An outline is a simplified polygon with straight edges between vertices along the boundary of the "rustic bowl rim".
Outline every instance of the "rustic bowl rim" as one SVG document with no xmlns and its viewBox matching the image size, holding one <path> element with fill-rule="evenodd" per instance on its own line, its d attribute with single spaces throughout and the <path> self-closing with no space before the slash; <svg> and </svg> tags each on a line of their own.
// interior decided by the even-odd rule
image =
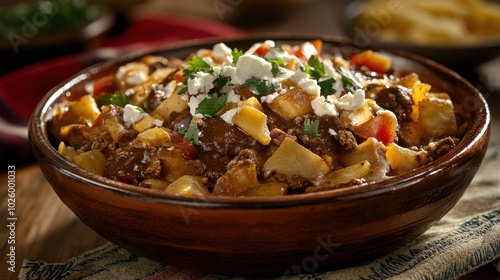
<svg viewBox="0 0 500 280">
<path fill-rule="evenodd" d="M 463 161 L 487 147 L 489 140 L 489 134 L 491 119 L 489 108 L 482 94 L 470 83 L 454 71 L 436 62 L 408 52 L 391 50 L 385 50 L 375 47 L 357 47 L 351 39 L 336 36 L 320 35 L 308 35 L 263 33 L 250 35 L 220 38 L 197 39 L 180 42 L 132 53 L 120 58 L 95 64 L 66 79 L 47 93 L 39 102 L 32 114 L 29 121 L 29 141 L 34 151 L 38 150 L 41 159 L 62 175 L 114 193 L 152 202 L 194 207 L 215 208 L 266 209 L 315 204 L 321 202 L 333 202 L 339 200 L 351 200 L 364 198 L 411 187 L 430 176 L 437 176 L 442 171 Z M 375 182 L 364 183 L 360 185 L 332 190 L 294 195 L 271 197 L 233 197 L 217 196 L 193 198 L 174 196 L 158 191 L 139 187 L 119 182 L 93 174 L 77 166 L 58 154 L 57 149 L 50 143 L 47 129 L 47 121 L 50 117 L 50 112 L 57 99 L 73 86 L 86 80 L 90 75 L 119 64 L 149 54 L 158 52 L 165 53 L 174 51 L 187 47 L 193 47 L 221 42 L 227 43 L 249 41 L 259 42 L 267 39 L 287 41 L 304 41 L 316 39 L 320 39 L 333 45 L 345 44 L 352 48 L 381 50 L 390 54 L 431 68 L 433 72 L 437 71 L 448 79 L 452 79 L 460 83 L 472 94 L 475 105 L 475 116 L 471 121 L 470 127 L 456 148 L 444 156 L 424 166 L 407 173 Z"/>
</svg>

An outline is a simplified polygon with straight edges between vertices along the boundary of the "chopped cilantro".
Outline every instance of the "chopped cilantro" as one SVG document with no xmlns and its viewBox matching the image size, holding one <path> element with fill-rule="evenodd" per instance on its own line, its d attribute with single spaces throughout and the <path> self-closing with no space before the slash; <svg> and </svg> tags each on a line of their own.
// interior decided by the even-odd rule
<svg viewBox="0 0 500 280">
<path fill-rule="evenodd" d="M 317 137 L 321 136 L 320 135 L 318 131 L 320 122 L 320 119 L 315 119 L 317 120 L 312 121 L 308 118 L 307 117 L 304 121 L 304 125 L 303 132 L 305 134 L 312 135 Z"/>
<path fill-rule="evenodd" d="M 285 65 L 285 63 L 283 59 L 265 59 L 272 64 L 272 69 L 271 70 L 273 77 L 279 76 L 277 75 L 283 74 L 285 73 L 284 69 L 281 68 L 283 67 L 280 67 Z"/>
<path fill-rule="evenodd" d="M 202 114 L 203 115 L 207 117 L 213 117 L 217 112 L 223 108 L 226 102 L 227 98 L 227 94 L 221 94 L 220 97 L 217 93 L 213 93 L 210 97 L 206 98 L 201 101 L 196 109 L 196 113 Z"/>
<path fill-rule="evenodd" d="M 219 76 L 214 80 L 213 84 L 220 89 L 221 89 L 226 85 L 228 84 L 231 79 L 230 77 L 220 76 Z"/>
<path fill-rule="evenodd" d="M 236 64 L 238 61 L 240 57 L 241 56 L 243 55 L 243 51 L 239 49 L 235 48 L 234 48 L 232 52 L 231 53 L 231 54 L 233 58 L 233 64 Z"/>
<path fill-rule="evenodd" d="M 335 79 L 331 78 L 321 81 L 318 81 L 318 85 L 320 86 L 321 90 L 321 95 L 326 96 L 336 93 L 336 91 L 333 87 L 333 84 L 336 82 Z"/>
<path fill-rule="evenodd" d="M 341 75 L 344 88 L 345 88 L 350 92 L 354 92 L 359 89 L 363 89 L 363 87 L 356 79 L 352 73 L 347 69 L 343 67 L 339 67 L 338 70 L 339 74 Z"/>
<path fill-rule="evenodd" d="M 184 139 L 191 142 L 196 145 L 199 145 L 199 136 L 200 132 L 198 128 L 198 127 L 194 121 L 193 119 L 190 123 L 188 127 L 189 128 L 183 127 L 178 130 L 178 132 L 184 135 Z"/>
<path fill-rule="evenodd" d="M 308 64 L 306 68 L 306 73 L 307 73 L 314 79 L 318 80 L 326 75 L 325 72 L 323 63 L 320 61 L 318 57 L 311 56 L 308 61 Z"/>
<path fill-rule="evenodd" d="M 241 86 L 244 87 L 249 88 L 253 93 L 259 96 L 264 96 L 270 94 L 273 90 L 277 89 L 279 85 L 268 80 L 264 80 L 253 78 L 252 78 L 248 80 Z"/>
<path fill-rule="evenodd" d="M 106 94 L 100 95 L 99 100 L 99 102 L 98 102 L 100 106 L 107 105 L 116 105 L 121 107 L 125 107 L 129 102 L 129 99 L 127 95 L 119 93 L 114 93 L 112 94 Z"/>
<path fill-rule="evenodd" d="M 184 71 L 184 84 L 187 84 L 188 79 L 192 77 L 195 73 L 200 72 L 212 73 L 212 69 L 208 63 L 206 62 L 201 58 L 197 56 L 195 56 L 188 62 L 188 66 Z"/>
</svg>

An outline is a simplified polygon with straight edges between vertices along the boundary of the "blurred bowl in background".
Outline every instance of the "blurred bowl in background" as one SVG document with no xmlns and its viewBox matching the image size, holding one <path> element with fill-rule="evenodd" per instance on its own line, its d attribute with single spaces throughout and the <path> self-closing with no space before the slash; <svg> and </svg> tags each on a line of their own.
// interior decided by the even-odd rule
<svg viewBox="0 0 500 280">
<path fill-rule="evenodd" d="M 104 5 L 81 1 L 65 1 L 61 3 L 57 1 L 40 1 L 36 2 L 19 2 L 13 5 L 4 4 L 0 6 L 0 58 L 2 62 L 0 69 L 0 74 L 4 74 L 17 68 L 37 62 L 67 54 L 79 52 L 97 47 L 104 37 L 114 24 L 115 18 L 113 11 Z"/>
<path fill-rule="evenodd" d="M 392 6 L 387 2 L 378 1 L 356 0 L 347 5 L 343 14 L 342 24 L 347 34 L 361 47 L 371 46 L 391 50 L 402 50 L 423 56 L 455 69 L 479 65 L 500 55 L 500 36 L 487 30 L 478 35 L 467 30 L 469 23 L 460 22 L 460 18 L 453 15 L 453 13 L 479 13 L 472 7 L 466 7 L 460 11 L 447 10 L 447 5 L 455 1 L 435 2 L 435 6 L 428 7 L 421 3 L 422 9 L 431 9 L 426 15 L 434 20 L 425 22 L 426 18 L 417 19 L 411 14 L 416 12 L 415 7 L 397 6 Z M 500 13 L 491 15 L 499 20 L 486 19 L 488 22 L 477 22 L 477 26 L 494 23 L 500 27 Z M 475 20 L 482 21 L 479 15 L 471 15 L 467 20 Z M 421 26 L 421 32 L 414 32 Z M 398 30 L 388 30 L 396 26 Z M 370 2 L 369 8 L 363 6 Z M 371 6 L 378 6 L 378 10 Z M 404 9 L 413 9 L 410 12 Z M 462 34 L 471 34 L 463 37 Z M 446 34 L 449 29 L 450 34 Z M 403 19 L 399 17 L 408 17 Z M 500 6 L 496 7 L 500 10 Z"/>
</svg>

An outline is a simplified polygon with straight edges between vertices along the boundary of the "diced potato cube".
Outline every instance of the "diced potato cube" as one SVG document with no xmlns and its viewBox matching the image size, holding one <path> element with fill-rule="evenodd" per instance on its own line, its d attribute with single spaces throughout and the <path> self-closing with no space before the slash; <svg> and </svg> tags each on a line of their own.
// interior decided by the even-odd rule
<svg viewBox="0 0 500 280">
<path fill-rule="evenodd" d="M 140 183 L 140 186 L 146 187 L 151 189 L 164 191 L 170 184 L 166 181 L 161 179 L 152 178 L 148 178 L 146 179 Z"/>
<path fill-rule="evenodd" d="M 342 184 L 347 184 L 351 182 L 356 179 L 360 179 L 364 177 L 369 173 L 371 166 L 369 162 L 366 160 L 357 164 L 332 171 L 327 174 L 323 177 L 318 180 L 313 187 L 309 187 L 305 192 L 313 192 L 333 188 Z"/>
<path fill-rule="evenodd" d="M 438 139 L 449 135 L 453 135 L 456 133 L 457 129 L 456 117 L 455 116 L 454 107 L 451 100 L 432 97 L 423 100 L 419 102 L 420 119 L 428 134 L 432 139 Z"/>
<path fill-rule="evenodd" d="M 307 114 L 311 114 L 314 112 L 311 103 L 311 96 L 305 90 L 295 88 L 275 98 L 270 104 L 271 108 L 287 121 L 292 121 L 295 117 Z"/>
<path fill-rule="evenodd" d="M 343 111 L 343 112 L 340 118 L 342 125 L 346 127 L 349 127 L 354 124 L 356 125 L 360 125 L 367 122 L 368 121 L 373 118 L 373 114 L 371 109 L 368 103 L 366 101 L 365 104 L 355 111 Z"/>
<path fill-rule="evenodd" d="M 421 122 L 417 120 L 418 121 L 413 121 L 406 123 L 402 123 L 400 129 L 400 143 L 407 147 L 418 146 L 422 145 L 423 143 L 428 141 L 428 137 L 426 129 Z"/>
<path fill-rule="evenodd" d="M 242 101 L 238 102 L 238 107 L 249 106 L 253 107 L 259 110 L 259 111 L 263 111 L 262 105 L 261 104 L 258 100 L 258 99 L 254 97 L 251 97 Z"/>
<path fill-rule="evenodd" d="M 371 166 L 370 171 L 365 177 L 368 180 L 376 180 L 386 178 L 386 175 L 389 170 L 389 165 L 385 156 L 385 151 L 383 151 L 384 146 L 379 141 L 372 137 L 370 137 L 364 142 L 358 145 L 355 151 L 353 152 L 346 153 L 341 156 L 341 161 L 344 166 L 351 166 L 359 163 L 365 161 L 365 160 L 369 162 Z"/>
<path fill-rule="evenodd" d="M 80 167 L 84 169 L 97 175 L 102 175 L 104 171 L 106 160 L 105 156 L 98 150 L 89 150 L 91 151 L 84 152 L 74 157 L 73 158 L 73 162 Z"/>
<path fill-rule="evenodd" d="M 76 150 L 72 148 L 68 148 L 64 142 L 60 142 L 59 146 L 58 147 L 58 153 L 60 154 L 68 160 L 72 162 L 74 157 L 79 155 L 79 154 Z"/>
<path fill-rule="evenodd" d="M 100 114 L 100 111 L 97 105 L 95 100 L 92 96 L 88 95 L 84 95 L 75 101 L 68 101 L 64 103 L 54 109 L 54 116 L 51 121 L 49 125 L 51 130 L 58 139 L 59 135 L 61 127 L 71 124 L 85 124 L 91 127 Z"/>
<path fill-rule="evenodd" d="M 187 103 L 177 94 L 171 94 L 168 98 L 161 102 L 160 104 L 151 114 L 154 118 L 158 118 L 165 121 L 168 121 L 172 112 L 182 112 L 188 109 L 189 107 Z"/>
<path fill-rule="evenodd" d="M 325 161 L 319 156 L 301 145 L 290 138 L 287 137 L 264 164 L 263 171 L 267 173 L 275 172 L 289 176 L 299 176 L 312 181 L 325 174 L 329 171 L 329 168 Z"/>
<path fill-rule="evenodd" d="M 194 163 L 194 161 L 187 159 L 182 151 L 178 149 L 174 149 L 172 150 L 164 150 L 160 152 L 159 158 L 162 163 L 163 167 L 163 171 L 165 175 L 165 181 L 172 182 L 185 175 L 201 175 L 202 171 Z"/>
<path fill-rule="evenodd" d="M 138 132 L 142 132 L 155 126 L 154 122 L 155 120 L 151 115 L 147 115 L 140 120 L 132 124 L 132 127 Z"/>
<path fill-rule="evenodd" d="M 242 161 L 237 163 L 234 167 L 230 169 L 222 176 L 218 179 L 216 184 L 211 194 L 217 195 L 234 196 L 240 195 L 245 191 L 259 185 L 259 182 L 257 176 L 257 172 L 256 165 L 249 161 Z"/>
<path fill-rule="evenodd" d="M 211 195 L 204 185 L 206 181 L 203 177 L 195 176 L 190 176 L 186 175 L 179 178 L 170 184 L 168 186 L 165 190 L 165 193 L 181 196 L 189 196 L 193 197 L 200 196 L 206 196 Z"/>
<path fill-rule="evenodd" d="M 267 125 L 267 115 L 255 108 L 251 106 L 243 106 L 235 114 L 232 119 L 233 123 L 236 125 L 246 133 L 255 139 L 259 142 L 264 145 L 268 145 L 271 140 L 270 133 L 269 129 Z"/>
<path fill-rule="evenodd" d="M 427 94 L 431 88 L 432 87 L 428 84 L 423 83 L 419 82 L 417 82 L 413 85 L 412 90 L 412 99 L 414 103 L 412 106 L 411 120 L 418 120 L 419 118 L 419 105 L 418 107 L 419 102 L 425 98 L 426 98 Z"/>
<path fill-rule="evenodd" d="M 271 182 L 263 184 L 253 187 L 242 193 L 242 196 L 282 196 L 286 194 L 287 190 L 287 185 L 286 183 L 278 182 Z"/>
<path fill-rule="evenodd" d="M 148 129 L 138 134 L 135 140 L 133 141 L 136 141 L 141 142 L 143 147 L 161 146 L 163 144 L 170 142 L 171 139 L 170 136 L 166 130 L 162 128 L 158 127 L 155 127 Z"/>
<path fill-rule="evenodd" d="M 393 143 L 392 143 L 387 146 L 386 155 L 387 160 L 391 168 L 391 171 L 395 174 L 401 174 L 412 170 L 425 164 L 427 160 L 427 152 L 422 150 L 418 151 L 410 150 L 412 149 L 405 148 Z"/>
</svg>

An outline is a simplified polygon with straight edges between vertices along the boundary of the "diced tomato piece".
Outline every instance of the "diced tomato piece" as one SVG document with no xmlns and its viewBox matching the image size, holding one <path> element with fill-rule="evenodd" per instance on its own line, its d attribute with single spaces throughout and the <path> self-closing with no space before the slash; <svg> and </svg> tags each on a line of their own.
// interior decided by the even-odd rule
<svg viewBox="0 0 500 280">
<path fill-rule="evenodd" d="M 195 145 L 185 139 L 184 139 L 183 135 L 179 133 L 173 132 L 174 133 L 169 133 L 170 135 L 171 141 L 173 146 L 183 151 L 188 158 L 192 159 L 196 158 L 197 151 Z"/>
<path fill-rule="evenodd" d="M 352 129 L 355 135 L 366 139 L 370 137 L 375 137 L 379 141 L 386 145 L 395 141 L 396 137 L 398 123 L 396 118 L 394 114 L 386 111 L 379 114 L 370 120 Z"/>
<path fill-rule="evenodd" d="M 391 62 L 390 57 L 381 54 L 370 50 L 366 50 L 362 52 L 351 57 L 350 63 L 357 66 L 365 66 L 370 70 L 379 73 L 384 73 L 389 70 L 391 66 Z"/>
<path fill-rule="evenodd" d="M 304 43 L 299 46 L 298 47 L 295 52 L 294 55 L 300 58 L 307 59 L 308 59 L 312 56 L 317 56 L 320 54 L 322 47 L 322 41 L 320 40 L 312 40 L 314 41 L 306 42 Z"/>
<path fill-rule="evenodd" d="M 182 70 L 180 70 L 175 73 L 174 78 L 176 82 L 181 83 L 184 81 L 184 71 Z"/>
<path fill-rule="evenodd" d="M 259 55 L 257 56 L 263 57 L 269 52 L 270 48 L 270 47 L 264 44 L 261 44 L 260 47 L 255 50 L 254 54 Z"/>
<path fill-rule="evenodd" d="M 94 122 L 93 125 L 97 127 L 102 127 L 103 121 L 102 113 L 100 114 L 99 115 Z"/>
<path fill-rule="evenodd" d="M 93 91 L 93 95 L 96 96 L 103 94 L 107 94 L 114 93 L 117 89 L 117 84 L 114 75 L 109 75 L 101 78 L 95 81 L 94 80 Z"/>
</svg>

